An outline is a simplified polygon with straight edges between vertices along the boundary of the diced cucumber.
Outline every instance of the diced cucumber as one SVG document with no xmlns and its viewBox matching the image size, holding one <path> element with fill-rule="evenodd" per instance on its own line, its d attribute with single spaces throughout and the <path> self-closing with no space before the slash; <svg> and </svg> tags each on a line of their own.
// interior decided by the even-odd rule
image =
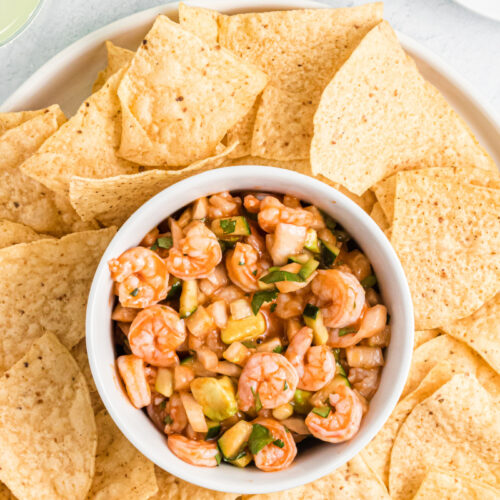
<svg viewBox="0 0 500 500">
<path fill-rule="evenodd" d="M 309 391 L 298 389 L 297 388 L 294 394 L 293 402 L 294 412 L 305 415 L 311 411 L 312 406 L 310 403 L 310 399 L 313 393 Z"/>
<path fill-rule="evenodd" d="M 219 448 L 226 459 L 231 460 L 235 460 L 238 455 L 246 446 L 252 432 L 253 427 L 252 424 L 244 420 L 240 420 L 225 432 L 218 441 Z"/>
<path fill-rule="evenodd" d="M 198 306 L 198 288 L 196 280 L 184 280 L 182 286 L 182 292 L 180 298 L 180 318 L 186 318 L 194 313 Z"/>
<path fill-rule="evenodd" d="M 334 348 L 333 351 L 336 363 L 336 372 L 340 375 L 346 378 L 347 378 L 347 375 L 341 363 L 340 362 L 340 349 L 338 348 Z"/>
<path fill-rule="evenodd" d="M 191 391 L 195 399 L 202 407 L 204 413 L 209 419 L 219 421 L 226 419 L 234 415 L 238 410 L 238 406 L 236 400 L 234 387 L 229 377 L 225 376 L 218 379 L 214 377 L 198 377 L 193 380 L 190 385 Z"/>
<path fill-rule="evenodd" d="M 211 226 L 212 231 L 216 234 L 218 238 L 222 238 L 224 239 L 228 237 L 239 236 L 246 236 L 251 234 L 250 227 L 247 220 L 244 216 L 235 216 L 237 217 L 232 217 L 217 219 L 213 220 Z"/>
<path fill-rule="evenodd" d="M 288 263 L 298 263 L 302 265 L 309 261 L 312 257 L 313 256 L 309 252 L 305 253 L 305 252 L 300 254 L 294 255 L 288 257 Z"/>
<path fill-rule="evenodd" d="M 323 264 L 327 267 L 331 267 L 334 263 L 336 259 L 340 252 L 340 249 L 332 244 L 320 239 L 321 245 L 321 257 Z"/>
<path fill-rule="evenodd" d="M 317 234 L 316 230 L 312 229 L 313 228 L 308 228 L 306 234 L 306 238 L 304 246 L 306 249 L 314 253 L 320 253 L 320 248 Z"/>
<path fill-rule="evenodd" d="M 319 308 L 311 304 L 307 304 L 304 310 L 303 315 L 304 320 L 305 324 L 313 330 L 313 343 L 316 345 L 322 345 L 326 343 L 328 339 L 328 332 L 323 322 L 322 314 Z"/>
<path fill-rule="evenodd" d="M 217 438 L 220 433 L 221 429 L 221 425 L 220 422 L 209 420 L 211 419 L 206 419 L 208 430 L 205 436 L 205 440 L 209 440 Z"/>
<path fill-rule="evenodd" d="M 333 379 L 331 383 L 332 385 L 330 386 L 334 388 L 335 384 L 347 386 L 347 387 L 351 388 L 351 385 L 349 381 L 346 376 L 342 375 L 336 375 Z"/>
<path fill-rule="evenodd" d="M 221 330 L 221 338 L 224 343 L 229 344 L 236 341 L 250 340 L 258 337 L 264 333 L 266 329 L 266 322 L 264 317 L 261 312 L 254 315 L 241 319 L 237 320 L 229 317 L 226 327 Z"/>
<path fill-rule="evenodd" d="M 182 281 L 178 278 L 172 276 L 173 279 L 171 287 L 167 295 L 167 300 L 177 298 L 180 294 L 182 290 Z"/>
<path fill-rule="evenodd" d="M 284 271 L 280 269 L 277 270 L 273 270 L 259 280 L 267 284 L 280 282 L 285 281 L 299 282 L 303 282 L 305 280 L 298 274 L 287 271 Z"/>
<path fill-rule="evenodd" d="M 155 384 L 155 390 L 159 393 L 169 398 L 173 393 L 173 375 L 172 371 L 168 368 L 163 368 L 159 367 L 157 373 Z"/>
<path fill-rule="evenodd" d="M 311 258 L 310 260 L 303 264 L 298 274 L 304 279 L 307 280 L 311 275 L 318 267 L 320 263 L 316 260 Z"/>
<path fill-rule="evenodd" d="M 251 453 L 247 450 L 243 450 L 245 451 L 240 452 L 234 460 L 228 460 L 226 461 L 232 465 L 242 468 L 243 468 L 250 464 L 253 458 Z"/>
<path fill-rule="evenodd" d="M 187 357 L 183 359 L 180 363 L 182 365 L 187 365 L 189 366 L 193 364 L 194 362 L 194 356 L 187 356 Z"/>
</svg>

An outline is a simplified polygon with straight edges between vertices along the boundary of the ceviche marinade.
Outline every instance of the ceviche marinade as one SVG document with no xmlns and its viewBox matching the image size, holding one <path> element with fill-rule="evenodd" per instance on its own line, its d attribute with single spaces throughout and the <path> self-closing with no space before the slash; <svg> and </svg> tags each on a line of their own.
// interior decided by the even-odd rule
<svg viewBox="0 0 500 500">
<path fill-rule="evenodd" d="M 330 216 L 292 196 L 261 193 L 220 193 L 199 199 L 148 233 L 139 244 L 108 263 L 118 300 L 113 312 L 119 371 L 132 405 L 144 409 L 157 427 L 168 436 L 167 443 L 174 455 L 191 464 L 210 467 L 219 465 L 222 460 L 242 468 L 253 462 L 262 471 L 277 471 L 289 467 L 298 452 L 295 444 L 310 436 L 333 444 L 349 440 L 357 433 L 370 400 L 377 389 L 390 334 L 386 307 L 382 304 L 371 264 L 347 233 Z"/>
</svg>

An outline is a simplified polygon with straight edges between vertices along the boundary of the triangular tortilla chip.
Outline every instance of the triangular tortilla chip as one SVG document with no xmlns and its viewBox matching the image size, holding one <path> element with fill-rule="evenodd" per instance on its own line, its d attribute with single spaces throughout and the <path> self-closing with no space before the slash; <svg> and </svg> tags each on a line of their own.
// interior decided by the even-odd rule
<svg viewBox="0 0 500 500">
<path fill-rule="evenodd" d="M 457 115 L 439 92 L 420 75 L 413 60 L 403 51 L 394 32 L 385 20 L 373 29 L 363 40 L 328 85 L 323 93 L 314 120 L 314 136 L 311 147 L 311 160 L 313 171 L 322 174 L 343 185 L 352 192 L 360 195 L 377 182 L 399 170 L 438 166 L 474 166 L 478 168 L 495 170 L 493 161 L 478 143 L 462 119 Z"/>
<path fill-rule="evenodd" d="M 473 479 L 483 481 L 497 488 L 500 486 L 500 410 L 488 393 L 473 376 L 460 374 L 455 376 L 431 396 L 416 406 L 402 425 L 392 449 L 389 482 L 391 497 L 395 500 L 408 500 L 413 498 L 428 471 L 439 467 L 451 472 L 466 475 Z"/>
<path fill-rule="evenodd" d="M 267 76 L 254 66 L 245 63 L 218 45 L 209 44 L 164 16 L 159 16 L 137 52 L 118 89 L 123 113 L 123 124 L 120 151 L 120 156 L 150 166 L 182 166 L 211 156 L 229 128 L 239 121 L 251 108 L 256 97 L 267 83 Z"/>
<path fill-rule="evenodd" d="M 18 498 L 34 500 L 43 498 L 57 500 L 84 499 L 93 478 L 96 446 L 96 426 L 86 383 L 77 365 L 67 350 L 52 333 L 47 333 L 33 344 L 25 356 L 0 378 L 0 478 Z"/>
<path fill-rule="evenodd" d="M 80 107 L 76 114 L 45 142 L 40 149 L 21 166 L 22 171 L 55 191 L 66 194 L 69 188 L 69 181 L 72 176 L 77 175 L 95 178 L 101 178 L 115 175 L 136 173 L 141 170 L 138 165 L 117 156 L 116 152 L 120 143 L 121 131 L 121 117 L 120 104 L 116 91 L 123 75 L 124 68 L 110 77 L 104 86 L 97 92 L 89 97 Z"/>
<path fill-rule="evenodd" d="M 38 182 L 22 173 L 18 167 L 40 147 L 50 136 L 56 132 L 61 124 L 65 122 L 65 118 L 59 106 L 55 105 L 45 109 L 34 112 L 25 112 L 0 114 L 0 122 L 4 122 L 4 129 L 9 123 L 9 128 L 0 137 L 0 218 L 30 226 L 37 232 L 48 233 L 57 236 L 70 232 L 93 228 L 95 224 L 83 223 L 72 208 L 65 196 L 54 193 Z"/>
<path fill-rule="evenodd" d="M 436 329 L 432 329 L 428 330 L 416 330 L 414 333 L 414 350 L 418 348 L 421 345 L 427 342 L 440 335 L 440 330 Z"/>
<path fill-rule="evenodd" d="M 20 243 L 26 243 L 40 239 L 47 238 L 51 236 L 40 234 L 29 227 L 24 225 L 1 219 L 0 220 L 0 249 L 3 248 Z"/>
<path fill-rule="evenodd" d="M 0 373 L 4 372 L 25 354 L 33 342 L 47 331 L 55 333 L 66 347 L 70 349 L 85 335 L 85 310 L 89 291 L 94 272 L 104 251 L 115 232 L 113 228 L 71 234 L 60 239 L 45 239 L 0 249 L 0 288 L 3 292 L 0 302 Z"/>
<path fill-rule="evenodd" d="M 448 334 L 466 343 L 480 355 L 500 374 L 500 294 L 497 294 L 494 298 L 485 304 L 478 310 L 470 316 L 457 321 L 443 325 L 441 329 Z"/>
<path fill-rule="evenodd" d="M 219 18 L 219 43 L 239 56 L 244 60 L 257 65 L 271 77 L 270 83 L 263 92 L 257 115 L 251 114 L 247 117 L 248 125 L 239 124 L 239 130 L 232 130 L 230 134 L 242 144 L 251 144 L 251 150 L 240 149 L 241 154 L 250 154 L 275 159 L 287 160 L 308 158 L 310 142 L 312 135 L 312 118 L 322 91 L 365 34 L 382 20 L 382 3 L 375 3 L 352 8 L 326 9 L 311 9 L 242 14 Z M 253 128 L 253 138 L 249 133 Z"/>
<path fill-rule="evenodd" d="M 95 475 L 88 496 L 88 500 L 108 500 L 112 499 L 141 500 L 147 500 L 158 491 L 154 464 L 145 457 L 131 444 L 114 423 L 105 408 L 96 415 L 96 420 L 98 437 L 95 467 Z"/>
<path fill-rule="evenodd" d="M 118 46 L 109 41 L 106 41 L 107 59 L 107 65 L 104 70 L 100 71 L 93 85 L 92 90 L 93 93 L 101 89 L 102 87 L 109 78 L 111 76 L 121 69 L 127 66 L 131 61 L 134 55 L 133 51 Z"/>
<path fill-rule="evenodd" d="M 416 330 L 432 329 L 470 315 L 496 294 L 500 289 L 500 221 L 498 215 L 500 211 L 500 190 L 478 187 L 462 183 L 457 179 L 439 179 L 430 174 L 419 171 L 403 176 L 397 183 L 391 241 L 401 261 L 409 284 L 414 306 Z"/>
<path fill-rule="evenodd" d="M 181 26 L 211 44 L 215 44 L 218 43 L 218 20 L 225 16 L 216 11 L 199 7 L 187 5 L 181 2 L 179 5 L 179 22 Z"/>
<path fill-rule="evenodd" d="M 384 213 L 379 202 L 376 202 L 373 206 L 370 215 L 380 228 L 384 231 L 388 230 L 390 226 Z"/>
</svg>

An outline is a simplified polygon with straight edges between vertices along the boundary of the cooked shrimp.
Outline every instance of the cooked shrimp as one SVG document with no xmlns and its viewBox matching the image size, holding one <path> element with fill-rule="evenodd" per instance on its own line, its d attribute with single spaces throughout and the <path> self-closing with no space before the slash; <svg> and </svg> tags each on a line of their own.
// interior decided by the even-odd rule
<svg viewBox="0 0 500 500">
<path fill-rule="evenodd" d="M 365 255 L 356 249 L 346 254 L 343 260 L 350 268 L 352 270 L 352 274 L 360 281 L 366 278 L 372 274 L 372 270 L 370 262 Z"/>
<path fill-rule="evenodd" d="M 140 358 L 134 355 L 122 355 L 117 360 L 117 366 L 121 377 L 125 385 L 128 396 L 133 405 L 137 408 L 141 408 L 149 405 L 151 401 L 151 391 L 146 376 L 144 368 L 144 361 Z"/>
<path fill-rule="evenodd" d="M 363 414 L 363 406 L 355 392 L 345 385 L 339 385 L 335 388 L 335 392 L 329 395 L 329 402 L 334 411 L 330 410 L 329 414 L 325 418 L 311 411 L 307 416 L 305 422 L 314 437 L 332 443 L 339 443 L 351 439 L 358 432 Z"/>
<path fill-rule="evenodd" d="M 244 200 L 243 203 L 246 210 L 250 213 L 254 213 L 254 214 L 258 213 L 260 209 L 261 201 L 255 195 L 251 194 L 244 196 Z"/>
<path fill-rule="evenodd" d="M 258 252 L 259 258 L 266 257 L 266 244 L 265 239 L 259 231 L 256 223 L 250 220 L 249 223 L 251 234 L 245 237 L 244 241 L 251 246 Z"/>
<path fill-rule="evenodd" d="M 169 275 L 164 260 L 159 257 L 155 252 L 143 247 L 136 247 L 128 250 L 115 259 L 111 259 L 108 264 L 112 279 L 118 284 L 117 287 L 120 303 L 125 307 L 142 308 L 152 305 L 166 298 L 168 290 L 168 281 Z"/>
<path fill-rule="evenodd" d="M 293 208 L 287 207 L 276 198 L 272 196 L 266 196 L 260 203 L 258 217 L 258 222 L 261 228 L 268 233 L 273 233 L 278 223 L 285 223 L 299 226 L 308 227 L 313 224 L 314 218 L 311 213 L 301 208 Z"/>
<path fill-rule="evenodd" d="M 182 460 L 192 465 L 207 467 L 215 467 L 219 464 L 216 458 L 219 453 L 216 442 L 209 442 L 201 440 L 195 440 L 189 439 L 179 434 L 173 434 L 168 437 L 167 443 L 169 448 L 172 453 Z"/>
<path fill-rule="evenodd" d="M 383 331 L 386 325 L 387 319 L 387 310 L 385 306 L 379 304 L 373 307 L 367 309 L 361 320 L 360 328 L 357 332 L 340 336 L 338 329 L 331 329 L 329 333 L 329 338 L 327 344 L 332 347 L 341 348 L 346 348 L 354 345 L 358 343 L 362 340 L 376 335 Z"/>
<path fill-rule="evenodd" d="M 313 332 L 309 327 L 304 327 L 298 331 L 291 341 L 286 351 L 285 356 L 296 370 L 299 376 L 298 388 L 300 389 L 314 392 L 319 390 L 332 380 L 335 374 L 335 359 L 329 347 L 325 345 L 311 347 L 313 336 Z"/>
<path fill-rule="evenodd" d="M 238 394 L 239 408 L 243 411 L 247 411 L 258 406 L 258 399 L 264 409 L 272 409 L 289 402 L 292 399 L 298 384 L 298 375 L 295 369 L 287 359 L 280 354 L 265 352 L 262 352 L 251 355 L 244 367 L 238 382 Z"/>
<path fill-rule="evenodd" d="M 168 401 L 165 407 L 165 413 L 170 417 L 164 420 L 164 430 L 165 434 L 174 434 L 183 432 L 188 423 L 187 415 L 184 408 L 181 398 L 178 392 L 174 392 Z"/>
<path fill-rule="evenodd" d="M 342 328 L 353 324 L 359 319 L 365 304 L 365 292 L 359 281 L 351 274 L 334 269 L 318 271 L 317 275 L 312 282 L 312 291 L 316 298 L 315 303 L 322 311 L 324 323 L 327 327 L 336 328 Z"/>
<path fill-rule="evenodd" d="M 239 215 L 241 206 L 241 199 L 238 197 L 233 197 L 228 191 L 213 195 L 208 198 L 208 217 L 212 219 Z"/>
<path fill-rule="evenodd" d="M 294 317 L 302 315 L 306 304 L 306 302 L 303 295 L 296 293 L 280 293 L 277 297 L 275 313 L 279 318 L 286 319 L 294 318 Z"/>
<path fill-rule="evenodd" d="M 266 472 L 270 472 L 283 470 L 289 467 L 293 461 L 297 453 L 296 445 L 292 435 L 281 423 L 272 418 L 258 418 L 253 421 L 254 424 L 259 424 L 267 428 L 270 432 L 274 441 L 267 445 L 254 455 L 254 461 L 257 468 Z M 279 442 L 284 443 L 282 447 L 278 446 L 275 442 Z"/>
<path fill-rule="evenodd" d="M 184 342 L 186 335 L 185 324 L 176 311 L 168 306 L 155 305 L 142 310 L 136 317 L 132 323 L 128 335 L 128 339 L 132 352 L 154 366 L 167 367 L 175 365 L 179 362 L 175 349 Z"/>
<path fill-rule="evenodd" d="M 168 256 L 166 260 L 166 265 L 169 272 L 178 278 L 183 279 L 187 279 L 204 278 L 208 276 L 222 259 L 222 251 L 215 234 L 211 231 L 202 223 L 198 221 L 194 221 L 185 229 L 185 237 L 179 242 L 179 248 L 171 248 Z"/>
<path fill-rule="evenodd" d="M 257 275 L 259 271 L 258 260 L 259 257 L 257 252 L 251 245 L 243 243 L 237 243 L 234 249 L 228 252 L 225 262 L 228 275 L 231 281 L 246 292 L 250 292 L 258 290 L 258 284 Z"/>
</svg>

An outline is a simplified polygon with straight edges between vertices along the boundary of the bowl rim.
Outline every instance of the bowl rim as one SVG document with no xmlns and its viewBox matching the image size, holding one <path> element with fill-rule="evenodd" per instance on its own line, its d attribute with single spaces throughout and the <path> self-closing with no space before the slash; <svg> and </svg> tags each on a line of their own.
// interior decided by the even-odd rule
<svg viewBox="0 0 500 500">
<path fill-rule="evenodd" d="M 315 480 L 333 471 L 354 457 L 370 442 L 386 421 L 397 403 L 408 375 L 413 347 L 413 308 L 409 289 L 404 272 L 395 252 L 383 232 L 367 213 L 347 197 L 332 187 L 311 177 L 292 171 L 274 167 L 255 165 L 242 165 L 214 169 L 200 173 L 171 185 L 154 196 L 135 211 L 116 233 L 103 254 L 94 276 L 88 300 L 86 315 L 86 342 L 90 368 L 99 394 L 112 419 L 126 437 L 138 450 L 159 467 L 180 478 L 197 485 L 214 490 L 243 494 L 267 493 L 295 487 Z M 271 474 L 245 469 L 238 470 L 252 473 L 245 484 L 233 480 L 225 482 L 215 473 L 208 477 L 203 473 L 195 473 L 199 468 L 176 459 L 166 463 L 131 427 L 125 416 L 118 409 L 118 398 L 124 398 L 124 393 L 117 376 L 114 360 L 107 368 L 98 363 L 99 352 L 104 345 L 101 323 L 96 324 L 99 308 L 108 307 L 108 322 L 111 324 L 112 299 L 111 282 L 107 262 L 140 241 L 145 234 L 172 213 L 197 198 L 192 192 L 197 190 L 212 194 L 224 189 L 209 189 L 223 182 L 243 184 L 240 189 L 250 189 L 243 183 L 263 184 L 262 191 L 289 192 L 292 185 L 292 194 L 308 190 L 332 202 L 334 207 L 352 216 L 362 229 L 375 236 L 375 247 L 379 248 L 382 256 L 399 291 L 396 296 L 400 302 L 403 331 L 399 336 L 399 351 L 391 356 L 391 366 L 398 366 L 395 379 L 390 380 L 392 389 L 387 389 L 389 395 L 377 410 L 373 409 L 368 429 L 345 444 L 346 449 L 332 455 L 332 460 L 317 464 L 312 471 L 301 473 L 285 478 L 282 471 Z M 161 212 L 161 207 L 169 197 L 177 209 Z M 114 373 L 112 381 L 104 373 L 108 368 Z M 284 188 L 264 188 L 274 182 Z M 276 480 L 258 480 L 263 474 Z M 311 196 L 298 194 L 301 199 L 307 200 Z M 388 370 L 389 360 L 382 372 L 381 390 L 384 370 Z M 135 413 L 140 412 L 148 419 L 142 410 L 133 409 Z M 248 171 L 249 167 L 253 169 L 251 180 Z M 232 474 L 225 473 L 230 480 Z M 352 234 L 352 228 L 345 227 Z M 137 242 L 131 244 L 131 237 Z M 376 273 L 380 276 L 380 266 Z M 164 440 L 165 448 L 170 453 Z"/>
</svg>

